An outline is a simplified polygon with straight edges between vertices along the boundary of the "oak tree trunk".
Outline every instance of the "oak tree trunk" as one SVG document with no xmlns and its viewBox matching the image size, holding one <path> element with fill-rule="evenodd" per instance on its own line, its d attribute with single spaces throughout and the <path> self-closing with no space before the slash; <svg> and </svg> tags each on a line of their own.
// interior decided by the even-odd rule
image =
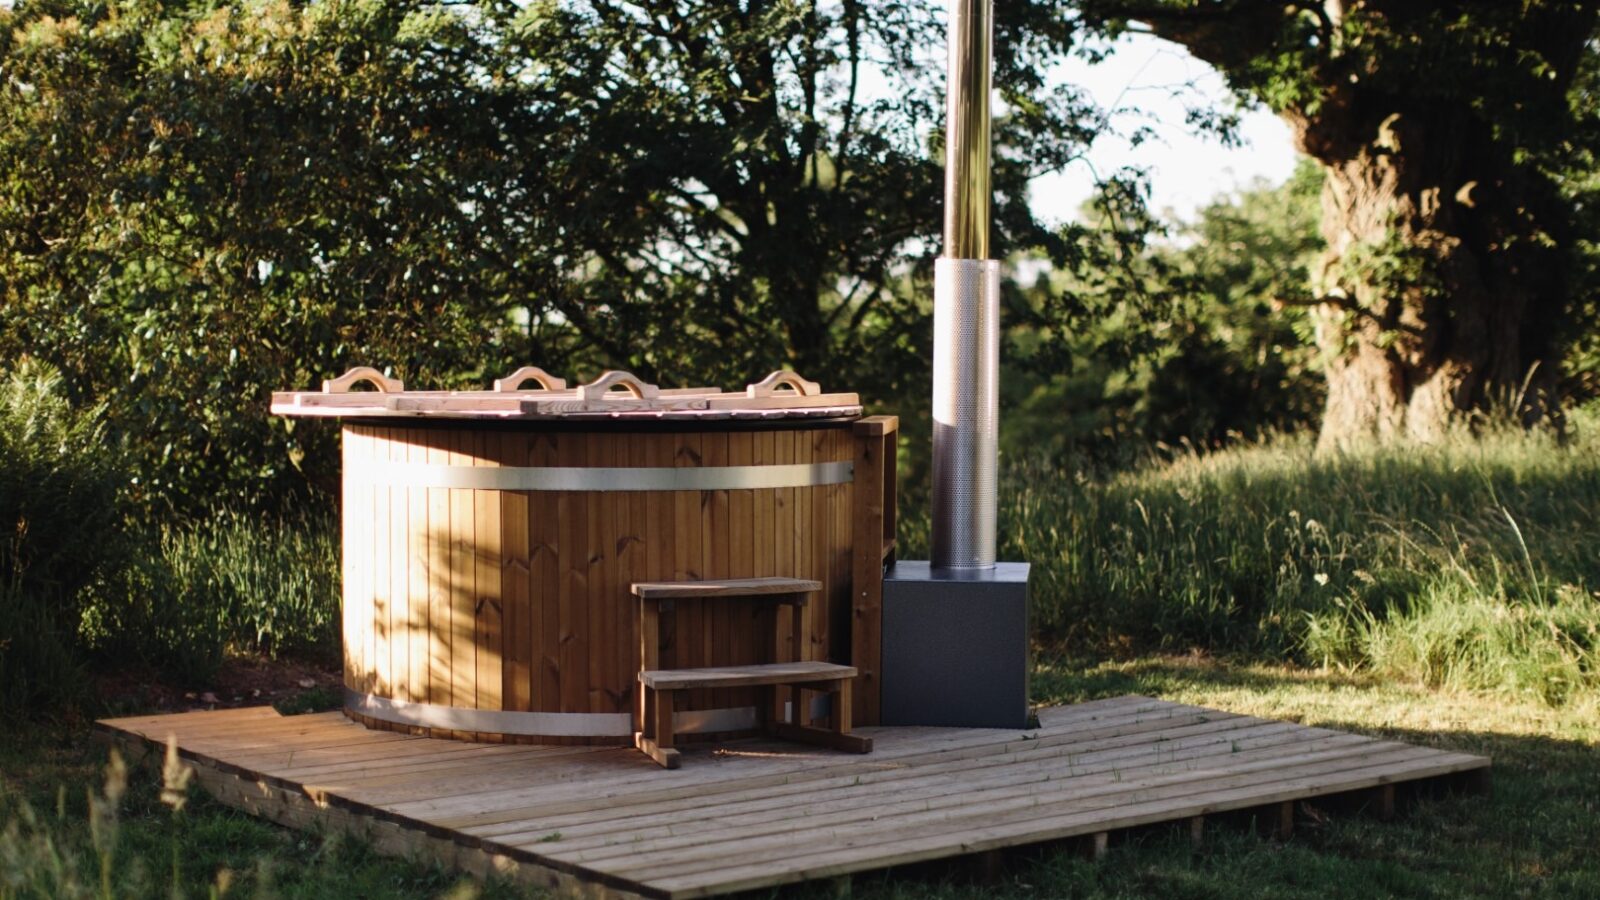
<svg viewBox="0 0 1600 900">
<path fill-rule="evenodd" d="M 1313 278 L 1312 320 L 1325 363 L 1328 391 L 1320 444 L 1333 447 L 1370 440 L 1434 440 L 1459 424 L 1476 422 L 1486 413 L 1505 412 L 1527 424 L 1559 416 L 1558 367 L 1566 320 L 1572 212 L 1538 154 L 1571 138 L 1573 106 L 1568 94 L 1596 28 L 1596 3 L 1378 0 L 1330 0 L 1315 3 L 1083 1 L 1109 19 L 1121 15 L 1148 23 L 1153 33 L 1182 45 L 1249 89 L 1273 92 L 1301 150 L 1324 168 L 1322 231 L 1327 248 Z"/>
<path fill-rule="evenodd" d="M 1321 228 L 1327 247 L 1313 277 L 1315 334 L 1325 362 L 1328 392 L 1319 444 L 1326 447 L 1376 440 L 1436 440 L 1455 427 L 1494 413 L 1510 414 L 1526 424 L 1554 412 L 1549 393 L 1558 376 L 1554 342 L 1565 287 L 1562 261 L 1556 249 L 1560 214 L 1543 179 L 1518 169 L 1511 156 L 1467 110 L 1386 111 L 1365 114 L 1350 108 L 1329 109 L 1316 119 L 1289 117 L 1301 150 L 1319 161 L 1325 171 Z"/>
</svg>

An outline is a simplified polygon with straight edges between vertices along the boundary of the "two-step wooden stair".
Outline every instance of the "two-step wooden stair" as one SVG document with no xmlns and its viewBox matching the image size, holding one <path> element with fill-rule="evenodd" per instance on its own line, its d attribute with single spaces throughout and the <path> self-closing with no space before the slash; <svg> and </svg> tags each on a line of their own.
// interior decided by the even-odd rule
<svg viewBox="0 0 1600 900">
<path fill-rule="evenodd" d="M 640 598 L 641 654 L 638 747 L 665 768 L 678 768 L 681 754 L 674 747 L 673 718 L 677 697 L 684 691 L 700 688 L 761 687 L 764 699 L 758 707 L 765 731 L 777 737 L 858 753 L 871 752 L 872 740 L 851 734 L 851 681 L 857 674 L 856 667 L 810 660 L 810 595 L 822 587 L 820 581 L 775 577 L 684 582 L 644 582 L 632 584 L 632 593 Z M 769 662 L 763 664 L 689 669 L 661 669 L 659 658 L 660 621 L 666 602 L 713 599 L 767 604 L 765 620 L 769 634 Z M 794 660 L 779 660 L 785 655 L 777 616 L 780 608 L 787 608 L 793 618 Z M 811 722 L 808 692 L 826 693 L 829 698 L 827 721 L 820 726 Z"/>
</svg>

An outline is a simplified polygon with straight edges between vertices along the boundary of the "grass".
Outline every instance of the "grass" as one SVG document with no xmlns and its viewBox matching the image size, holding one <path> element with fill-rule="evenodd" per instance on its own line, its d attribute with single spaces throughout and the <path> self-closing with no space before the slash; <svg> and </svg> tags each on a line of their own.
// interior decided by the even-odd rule
<svg viewBox="0 0 1600 900">
<path fill-rule="evenodd" d="M 161 526 L 135 544 L 143 548 L 123 571 L 90 587 L 78 634 L 84 658 L 103 669 L 124 667 L 132 659 L 183 682 L 205 682 L 229 657 L 286 655 L 338 660 L 339 538 L 332 516 L 313 514 L 277 518 L 251 517 L 222 509 L 203 522 Z"/>
<path fill-rule="evenodd" d="M 1455 689 L 1485 689 L 1560 705 L 1600 684 L 1600 415 L 1576 413 L 1569 441 L 1542 434 L 1502 433 L 1430 447 L 1408 446 L 1319 455 L 1308 440 L 1290 438 L 1209 455 L 1191 455 L 1103 477 L 1022 461 L 1004 466 L 1000 515 L 1001 557 L 1033 561 L 1033 619 L 1041 640 L 1072 653 L 1108 655 L 1192 650 L 1331 667 Z M 927 516 L 907 509 L 902 534 L 908 559 L 926 551 Z"/>
<path fill-rule="evenodd" d="M 162 800 L 162 776 L 141 768 L 120 775 L 109 765 L 107 751 L 80 728 L 35 727 L 0 744 L 0 900 L 71 900 L 75 898 L 268 897 L 344 900 L 348 898 L 509 898 L 523 895 L 506 884 L 484 884 L 424 862 L 407 862 L 379 856 L 365 843 L 348 837 L 289 831 L 219 804 L 192 786 L 179 812 Z"/>
<path fill-rule="evenodd" d="M 147 563 L 125 580 L 111 583 L 104 603 L 92 608 L 86 628 L 102 648 L 117 648 L 121 636 L 138 636 L 131 651 L 178 675 L 203 678 L 213 672 L 230 653 L 337 655 L 340 569 L 337 524 L 331 516 L 310 514 L 290 519 L 259 519 L 224 510 L 201 523 L 163 529 Z M 99 620 L 94 613 L 107 612 L 107 621 Z"/>
</svg>

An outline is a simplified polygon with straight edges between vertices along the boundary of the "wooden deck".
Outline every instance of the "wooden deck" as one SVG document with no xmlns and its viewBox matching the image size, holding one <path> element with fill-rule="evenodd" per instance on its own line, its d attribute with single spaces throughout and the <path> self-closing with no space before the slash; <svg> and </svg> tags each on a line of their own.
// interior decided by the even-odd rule
<svg viewBox="0 0 1600 900">
<path fill-rule="evenodd" d="M 263 708 L 114 719 L 99 725 L 135 753 L 156 749 L 173 734 L 204 786 L 224 801 L 288 825 L 351 829 L 366 834 L 385 852 L 433 855 L 450 864 L 586 894 L 618 893 L 670 898 L 708 896 L 1111 831 L 1241 809 L 1279 809 L 1291 801 L 1484 770 L 1489 759 L 1133 696 L 1040 711 L 1041 728 L 1031 731 L 865 727 L 877 750 L 865 757 L 759 741 L 685 748 L 682 769 L 666 772 L 635 749 L 471 744 L 369 730 L 335 713 L 285 717 Z"/>
</svg>

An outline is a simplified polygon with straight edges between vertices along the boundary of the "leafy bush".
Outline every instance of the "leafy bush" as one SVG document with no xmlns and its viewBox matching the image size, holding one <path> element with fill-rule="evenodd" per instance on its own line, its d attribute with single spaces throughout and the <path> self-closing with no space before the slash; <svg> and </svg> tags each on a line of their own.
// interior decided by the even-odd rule
<svg viewBox="0 0 1600 900">
<path fill-rule="evenodd" d="M 1136 286 L 1060 271 L 1046 273 L 1017 297 L 1022 309 L 1047 308 L 1053 295 L 1062 291 L 1102 296 L 1105 313 L 1073 322 L 1071 332 L 1054 342 L 1040 339 L 1047 324 L 1024 315 L 1012 315 L 1001 385 L 1006 412 L 1005 447 L 1032 453 L 1042 449 L 1060 458 L 1089 455 L 1113 466 L 1149 443 L 1188 444 L 1214 448 L 1275 433 L 1315 427 L 1324 399 L 1323 380 L 1305 312 L 1310 268 L 1323 244 L 1317 226 L 1323 177 L 1308 161 L 1286 182 L 1275 186 L 1260 180 L 1235 193 L 1218 196 L 1190 221 L 1169 223 L 1171 239 L 1155 242 L 1122 263 Z M 1143 307 L 1117 306 L 1110 296 L 1133 290 L 1161 300 Z M 1104 215 L 1090 206 L 1083 213 L 1090 221 Z"/>
<path fill-rule="evenodd" d="M 309 513 L 288 520 L 255 517 L 224 510 L 196 524 L 160 529 L 148 553 L 102 590 L 84 625 L 94 645 L 105 654 L 131 653 L 166 671 L 190 678 L 207 678 L 229 653 L 325 653 L 337 649 L 339 612 L 339 543 L 335 523 L 328 516 Z"/>
<path fill-rule="evenodd" d="M 63 397 L 59 376 L 45 368 L 28 363 L 0 379 L 0 711 L 11 712 L 62 705 L 81 687 L 83 670 L 97 652 L 102 659 L 141 659 L 184 677 L 204 677 L 229 653 L 318 652 L 337 645 L 339 550 L 335 525 L 328 516 L 309 513 L 278 519 L 253 518 L 227 511 L 185 526 L 146 522 L 130 528 L 120 503 L 129 476 L 118 448 L 108 445 L 100 408 L 78 410 Z"/>
<path fill-rule="evenodd" d="M 1576 690 L 1600 690 L 1600 600 L 1592 593 L 1600 583 L 1600 429 L 1592 417 L 1576 415 L 1571 439 L 1509 431 L 1445 444 L 1318 454 L 1307 439 L 1288 438 L 1208 455 L 1191 455 L 1100 478 L 1049 463 L 1010 461 L 1004 468 L 1000 516 L 1001 556 L 1033 562 L 1033 619 L 1039 639 L 1080 653 L 1191 649 L 1368 669 L 1435 684 L 1532 692 L 1556 703 Z M 926 513 L 907 509 L 902 536 L 909 557 L 926 548 Z"/>
<path fill-rule="evenodd" d="M 61 395 L 59 376 L 44 368 L 27 363 L 0 378 L 0 711 L 32 706 L 69 692 L 77 682 L 76 630 L 87 588 L 124 558 L 117 498 L 126 478 L 120 454 L 106 443 L 99 409 L 77 410 Z"/>
</svg>

